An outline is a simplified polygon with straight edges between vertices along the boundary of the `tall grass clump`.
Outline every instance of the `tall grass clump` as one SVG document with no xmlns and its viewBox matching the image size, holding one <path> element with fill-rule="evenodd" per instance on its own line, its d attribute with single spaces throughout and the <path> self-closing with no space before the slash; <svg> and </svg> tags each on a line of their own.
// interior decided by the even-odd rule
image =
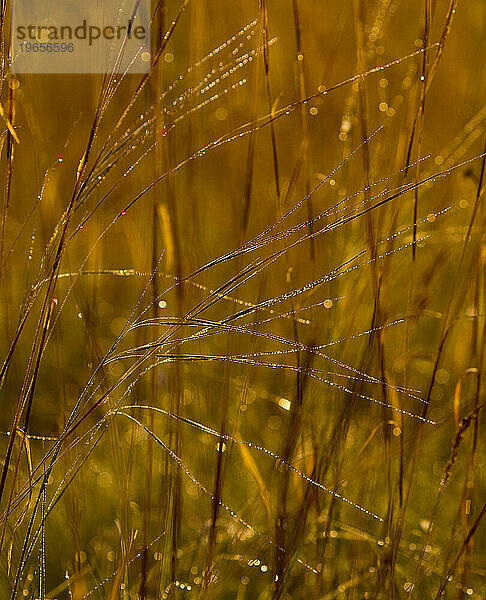
<svg viewBox="0 0 486 600">
<path fill-rule="evenodd" d="M 486 258 L 485 236 L 486 6 L 483 0 L 331 0 L 153 1 L 151 74 L 147 75 L 14 75 L 11 71 L 9 1 L 1 0 L 0 152 L 0 445 L 0 598 L 99 600 L 171 599 L 308 600 L 486 599 L 486 459 L 482 412 L 484 402 Z"/>
</svg>

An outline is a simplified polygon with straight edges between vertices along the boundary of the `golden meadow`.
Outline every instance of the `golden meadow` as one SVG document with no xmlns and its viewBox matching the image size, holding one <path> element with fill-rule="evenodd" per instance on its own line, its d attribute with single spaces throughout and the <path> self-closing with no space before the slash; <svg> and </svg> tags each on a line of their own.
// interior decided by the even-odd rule
<svg viewBox="0 0 486 600">
<path fill-rule="evenodd" d="M 484 0 L 260 0 L 225 3 L 214 0 L 161 0 L 152 4 L 151 74 L 13 74 L 10 67 L 10 5 L 1 1 L 0 174 L 0 382 L 1 386 L 0 597 L 49 600 L 228 599 L 240 600 L 481 599 L 486 598 L 485 451 L 482 410 L 485 399 L 485 96 L 486 6 Z"/>
</svg>

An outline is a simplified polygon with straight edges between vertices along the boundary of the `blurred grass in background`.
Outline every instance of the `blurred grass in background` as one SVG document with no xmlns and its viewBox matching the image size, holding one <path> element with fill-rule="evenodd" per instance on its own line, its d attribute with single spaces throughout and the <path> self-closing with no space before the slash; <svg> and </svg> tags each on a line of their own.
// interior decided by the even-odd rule
<svg viewBox="0 0 486 600">
<path fill-rule="evenodd" d="M 485 447 L 479 416 L 484 399 L 485 269 L 484 236 L 485 2 L 437 0 L 328 2 L 289 0 L 232 3 L 166 0 L 154 5 L 152 76 L 8 75 L 8 4 L 3 4 L 1 179 L 2 216 L 0 272 L 2 444 L 0 585 L 2 598 L 233 598 L 237 599 L 482 598 L 486 596 Z M 8 131 L 9 120 L 21 143 Z"/>
</svg>

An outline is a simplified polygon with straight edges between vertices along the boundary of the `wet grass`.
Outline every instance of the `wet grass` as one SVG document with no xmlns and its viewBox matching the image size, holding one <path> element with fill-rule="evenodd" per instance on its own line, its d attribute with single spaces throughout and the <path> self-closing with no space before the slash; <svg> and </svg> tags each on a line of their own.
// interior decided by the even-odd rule
<svg viewBox="0 0 486 600">
<path fill-rule="evenodd" d="M 222 3 L 168 0 L 154 3 L 152 69 L 150 75 L 11 75 L 8 65 L 9 5 L 1 2 L 2 55 L 1 100 L 0 377 L 1 386 L 0 597 L 43 599 L 315 599 L 485 598 L 485 448 L 481 422 L 484 399 L 485 285 L 484 221 L 486 85 L 484 67 L 486 8 L 482 1 L 441 0 L 325 2 L 294 0 Z"/>
</svg>

